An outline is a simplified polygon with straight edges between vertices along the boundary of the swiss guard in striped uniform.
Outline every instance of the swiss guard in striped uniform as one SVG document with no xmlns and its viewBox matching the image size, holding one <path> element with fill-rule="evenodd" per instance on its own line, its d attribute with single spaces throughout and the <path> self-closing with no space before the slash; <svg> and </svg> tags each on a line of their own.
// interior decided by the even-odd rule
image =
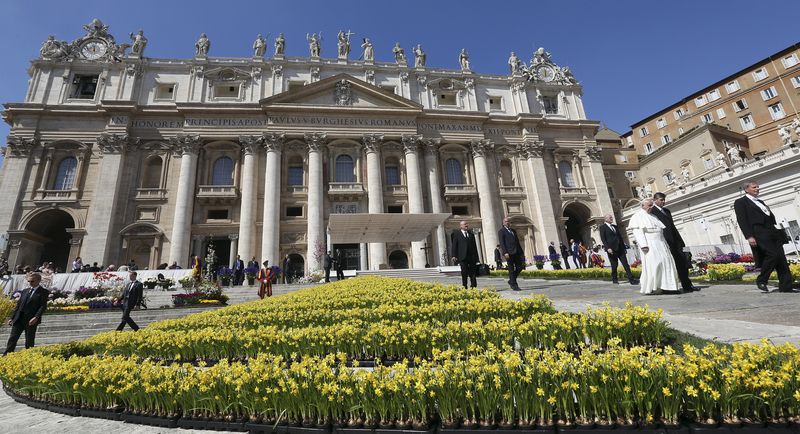
<svg viewBox="0 0 800 434">
<path fill-rule="evenodd" d="M 201 276 L 201 261 L 199 256 L 195 255 L 194 255 L 192 259 L 192 266 L 191 264 L 192 271 L 192 275 L 195 280 L 200 280 Z"/>
<path fill-rule="evenodd" d="M 260 285 L 258 294 L 261 299 L 272 296 L 272 272 L 268 264 L 270 262 L 266 259 L 263 263 L 263 267 L 259 271 L 257 278 L 260 282 Z"/>
</svg>

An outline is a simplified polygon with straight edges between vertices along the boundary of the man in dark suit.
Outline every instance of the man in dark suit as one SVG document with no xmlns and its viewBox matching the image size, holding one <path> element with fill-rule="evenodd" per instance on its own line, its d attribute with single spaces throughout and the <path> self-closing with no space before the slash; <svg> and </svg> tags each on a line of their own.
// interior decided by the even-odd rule
<svg viewBox="0 0 800 434">
<path fill-rule="evenodd" d="M 242 285 L 244 278 L 244 272 L 245 264 L 243 260 L 241 259 L 240 255 L 237 255 L 233 265 L 234 281 L 234 285 Z"/>
<path fill-rule="evenodd" d="M 35 336 L 37 327 L 41 322 L 41 318 L 46 308 L 49 295 L 49 291 L 40 286 L 41 276 L 39 273 L 30 273 L 27 277 L 30 287 L 23 290 L 10 319 L 7 323 L 12 327 L 4 354 L 7 354 L 14 351 L 21 334 L 25 331 L 25 348 L 30 348 L 34 347 Z"/>
<path fill-rule="evenodd" d="M 503 268 L 502 265 L 502 255 L 500 249 L 500 245 L 498 244 L 495 249 L 494 252 L 494 258 L 496 265 L 496 269 L 499 270 Z"/>
<path fill-rule="evenodd" d="M 792 289 L 792 278 L 784 250 L 783 245 L 789 242 L 784 230 L 777 225 L 775 216 L 767 205 L 758 198 L 760 190 L 759 184 L 754 181 L 748 181 L 742 186 L 746 194 L 734 202 L 734 209 L 740 229 L 750 245 L 757 263 L 761 263 L 761 272 L 756 280 L 757 288 L 763 292 L 770 292 L 767 285 L 769 277 L 773 270 L 777 271 L 779 282 L 778 292 L 798 292 Z"/>
<path fill-rule="evenodd" d="M 524 252 L 518 238 L 515 230 L 510 227 L 510 220 L 506 216 L 503 221 L 503 226 L 498 232 L 498 237 L 500 244 L 500 248 L 507 263 L 509 278 L 508 283 L 512 290 L 518 291 L 520 288 L 517 283 L 517 278 L 521 272 L 525 268 L 524 261 Z"/>
<path fill-rule="evenodd" d="M 626 253 L 626 248 L 618 226 L 613 223 L 614 218 L 612 214 L 605 215 L 605 223 L 599 228 L 600 236 L 603 246 L 607 251 L 611 267 L 611 271 L 612 283 L 619 284 L 617 271 L 619 262 L 621 263 L 626 274 L 628 280 L 633 286 L 639 282 L 634 279 L 627 260 Z"/>
<path fill-rule="evenodd" d="M 563 261 L 564 264 L 566 269 L 570 269 L 570 267 L 568 259 L 570 257 L 570 253 L 569 250 L 563 242 L 560 242 L 560 250 Z"/>
<path fill-rule="evenodd" d="M 344 273 L 343 273 L 345 265 L 345 259 L 344 255 L 341 250 L 337 250 L 335 258 L 335 266 L 337 281 L 344 280 Z"/>
<path fill-rule="evenodd" d="M 685 243 L 676 227 L 670 210 L 665 207 L 666 197 L 664 193 L 658 192 L 653 195 L 654 205 L 651 211 L 651 215 L 656 218 L 664 224 L 663 235 L 669 247 L 676 266 L 678 275 L 682 288 L 682 292 L 700 291 L 700 289 L 693 286 L 689 278 L 689 265 L 684 251 Z"/>
<path fill-rule="evenodd" d="M 137 280 L 137 272 L 129 272 L 129 278 L 130 282 L 126 285 L 122 295 L 121 304 L 123 311 L 123 315 L 121 321 L 116 330 L 118 331 L 122 331 L 126 323 L 136 332 L 139 328 L 139 327 L 130 316 L 131 311 L 137 306 L 139 305 L 143 297 L 143 284 Z"/>
<path fill-rule="evenodd" d="M 325 274 L 324 276 L 324 280 L 326 283 L 330 282 L 330 272 L 333 265 L 334 260 L 333 259 L 330 251 L 327 251 L 323 258 L 323 266 Z"/>
<path fill-rule="evenodd" d="M 453 255 L 453 259 L 458 262 L 461 268 L 462 284 L 464 288 L 467 288 L 468 278 L 472 288 L 477 287 L 477 263 L 479 260 L 478 250 L 474 233 L 469 228 L 467 221 L 461 221 L 459 230 L 452 231 L 451 240 Z"/>
</svg>

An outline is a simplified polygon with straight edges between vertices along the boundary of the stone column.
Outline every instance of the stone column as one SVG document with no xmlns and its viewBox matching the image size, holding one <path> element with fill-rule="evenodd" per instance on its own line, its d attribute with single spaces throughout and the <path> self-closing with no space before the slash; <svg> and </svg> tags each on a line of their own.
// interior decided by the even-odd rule
<svg viewBox="0 0 800 434">
<path fill-rule="evenodd" d="M 181 134 L 169 140 L 176 152 L 181 153 L 181 167 L 177 192 L 170 244 L 169 262 L 183 264 L 187 261 L 189 256 L 191 229 L 197 168 L 198 154 L 201 143 L 199 135 L 189 135 Z"/>
<path fill-rule="evenodd" d="M 322 270 L 321 258 L 316 254 L 320 248 L 328 249 L 326 238 L 326 232 L 324 226 L 323 197 L 323 166 L 322 153 L 326 138 L 326 133 L 308 133 L 304 135 L 308 150 L 308 198 L 307 237 L 307 258 L 309 274 Z"/>
<path fill-rule="evenodd" d="M 409 210 L 410 214 L 422 214 L 425 212 L 421 179 L 420 174 L 418 156 L 418 144 L 422 136 L 414 135 L 404 135 L 401 140 L 404 148 Z M 412 268 L 425 268 L 427 261 L 427 256 L 425 248 L 426 240 L 411 241 L 412 257 Z"/>
<path fill-rule="evenodd" d="M 492 150 L 494 144 L 489 140 L 484 139 L 482 140 L 471 140 L 471 147 L 473 159 L 475 165 L 476 183 L 479 199 L 482 227 L 484 234 L 484 241 L 483 246 L 484 254 L 484 258 L 493 258 L 494 249 L 498 242 L 497 234 L 500 227 L 497 222 L 495 213 L 497 206 L 491 181 L 488 165 L 486 160 L 488 152 Z"/>
<path fill-rule="evenodd" d="M 261 252 L 261 262 L 268 260 L 274 265 L 278 265 L 279 260 L 280 212 L 281 158 L 281 151 L 285 138 L 285 134 L 272 133 L 265 136 L 264 145 L 266 149 L 266 160 L 263 217 Z"/>
<path fill-rule="evenodd" d="M 368 259 L 368 252 L 367 243 L 359 243 L 359 270 L 369 270 Z"/>
<path fill-rule="evenodd" d="M 263 146 L 264 140 L 264 136 L 240 136 L 239 140 L 242 146 L 243 154 L 243 158 L 241 184 L 241 196 L 239 230 L 239 239 L 237 252 L 244 261 L 249 261 L 254 256 L 254 247 L 255 221 L 257 197 L 257 186 L 256 188 L 258 158 L 257 151 L 260 146 Z"/>
<path fill-rule="evenodd" d="M 519 154 L 526 159 L 531 175 L 532 195 L 535 202 L 531 208 L 534 212 L 534 218 L 535 226 L 540 235 L 535 238 L 537 242 L 536 247 L 536 252 L 530 252 L 529 256 L 535 253 L 546 252 L 549 241 L 559 241 L 559 230 L 560 226 L 557 219 L 557 213 L 552 202 L 544 157 L 545 148 L 544 143 L 528 140 L 518 146 Z"/>
<path fill-rule="evenodd" d="M 365 149 L 367 164 L 368 208 L 368 213 L 384 213 L 382 179 L 382 165 L 380 159 L 379 149 L 383 139 L 383 135 L 373 134 L 365 134 L 362 141 Z M 379 269 L 379 265 L 387 263 L 386 248 L 384 243 L 369 243 L 369 269 L 374 270 Z"/>
<path fill-rule="evenodd" d="M 17 206 L 22 200 L 26 185 L 30 180 L 30 157 L 32 149 L 38 145 L 38 140 L 34 138 L 24 138 L 14 135 L 8 137 L 7 145 L 0 184 L 0 197 L 5 202 L 5 206 L 0 206 L 0 235 L 4 234 L 15 227 L 21 206 Z"/>
<path fill-rule="evenodd" d="M 228 237 L 231 243 L 231 246 L 229 252 L 229 262 L 228 267 L 233 268 L 234 264 L 238 250 L 238 246 L 239 236 L 238 234 L 229 234 Z"/>
<path fill-rule="evenodd" d="M 101 157 L 97 183 L 87 216 L 86 225 L 87 232 L 81 253 L 87 262 L 97 262 L 103 264 L 107 264 L 114 260 L 111 256 L 112 247 L 119 245 L 119 237 L 114 229 L 114 224 L 118 216 L 119 191 L 124 168 L 126 148 L 130 142 L 127 135 L 109 134 L 100 134 L 96 141 Z M 125 261 L 130 258 L 118 258 Z M 74 188 L 79 188 L 77 182 Z"/>
<path fill-rule="evenodd" d="M 425 168 L 428 179 L 429 190 L 431 201 L 431 209 L 433 213 L 446 213 L 444 201 L 442 197 L 442 189 L 440 181 L 440 166 L 438 160 L 438 148 L 440 143 L 440 139 L 422 139 L 425 146 Z M 440 266 L 448 266 L 447 243 L 446 236 L 443 224 L 439 224 L 435 230 L 435 238 L 437 258 L 433 262 Z"/>
<path fill-rule="evenodd" d="M 613 208 L 610 196 L 608 192 L 605 176 L 602 165 L 602 147 L 594 145 L 587 145 L 585 149 L 586 156 L 589 161 L 589 167 L 593 186 L 599 207 L 600 215 L 613 214 Z"/>
</svg>

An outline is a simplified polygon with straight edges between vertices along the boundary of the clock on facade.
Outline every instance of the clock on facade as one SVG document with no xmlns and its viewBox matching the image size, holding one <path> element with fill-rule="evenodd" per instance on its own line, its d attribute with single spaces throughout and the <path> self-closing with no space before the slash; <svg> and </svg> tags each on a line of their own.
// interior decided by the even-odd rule
<svg viewBox="0 0 800 434">
<path fill-rule="evenodd" d="M 545 65 L 537 68 L 536 72 L 536 76 L 540 81 L 548 82 L 552 81 L 555 77 L 555 71 L 551 66 Z"/>
<path fill-rule="evenodd" d="M 107 49 L 107 45 L 104 41 L 95 39 L 96 40 L 90 40 L 84 43 L 81 47 L 80 52 L 83 57 L 88 60 L 96 60 L 102 57 L 106 53 Z"/>
</svg>

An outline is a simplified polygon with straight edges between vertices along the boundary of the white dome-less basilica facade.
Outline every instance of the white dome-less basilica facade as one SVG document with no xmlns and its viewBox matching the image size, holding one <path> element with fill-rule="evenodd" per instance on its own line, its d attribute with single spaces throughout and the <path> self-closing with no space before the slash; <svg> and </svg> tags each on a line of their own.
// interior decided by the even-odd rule
<svg viewBox="0 0 800 434">
<path fill-rule="evenodd" d="M 222 258 L 267 259 L 276 264 L 289 254 L 300 274 L 318 270 L 320 251 L 342 250 L 349 268 L 420 267 L 447 264 L 449 235 L 462 219 L 478 230 L 483 262 L 491 262 L 503 216 L 508 215 L 521 237 L 529 261 L 533 254 L 547 254 L 547 244 L 575 238 L 590 242 L 592 227 L 613 209 L 603 174 L 601 150 L 593 138 L 600 124 L 585 118 L 580 86 L 567 67 L 558 67 L 543 49 L 537 50 L 527 66 L 511 53 L 508 76 L 476 73 L 466 51 L 454 46 L 454 70 L 431 67 L 421 45 L 406 53 L 398 44 L 392 50 L 395 62 L 375 62 L 372 42 L 361 40 L 361 59 L 350 51 L 350 34 L 339 33 L 335 58 L 326 58 L 324 42 L 316 35 L 308 36 L 309 57 L 286 57 L 284 37 L 268 42 L 258 35 L 252 58 L 215 57 L 210 36 L 200 36 L 191 59 L 145 58 L 147 40 L 142 32 L 130 33 L 131 43 L 119 44 L 99 19 L 85 26 L 86 34 L 70 43 L 49 37 L 30 69 L 31 80 L 24 102 L 5 104 L 4 118 L 11 126 L 0 189 L 7 206 L 0 208 L 0 233 L 8 233 L 7 255 L 12 265 L 52 260 L 62 268 L 77 255 L 87 262 L 122 264 L 132 259 L 142 267 L 176 262 L 185 268 L 191 255 L 202 255 L 210 241 Z M 450 214 L 424 238 L 413 242 L 330 243 L 330 215 L 345 213 Z"/>
</svg>

